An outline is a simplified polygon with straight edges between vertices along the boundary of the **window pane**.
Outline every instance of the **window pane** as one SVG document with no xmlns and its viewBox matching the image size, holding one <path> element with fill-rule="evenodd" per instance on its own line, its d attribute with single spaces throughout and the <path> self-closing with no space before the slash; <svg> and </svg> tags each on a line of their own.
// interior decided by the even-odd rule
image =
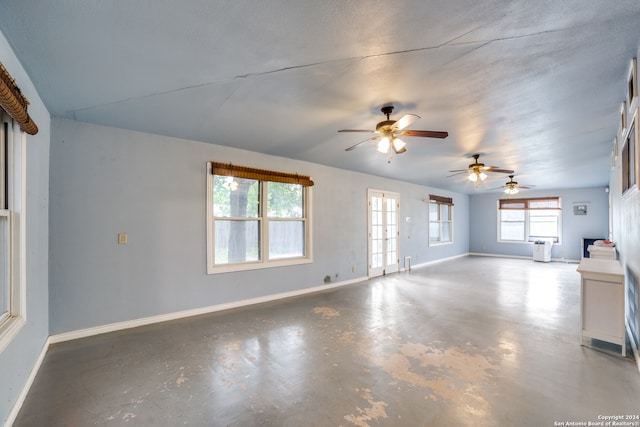
<svg viewBox="0 0 640 427">
<path fill-rule="evenodd" d="M 9 308 L 10 294 L 9 271 L 9 222 L 8 217 L 3 215 L 4 216 L 0 216 L 0 321 L 5 317 L 9 316 L 10 306 Z"/>
<path fill-rule="evenodd" d="M 556 208 L 559 208 L 559 199 L 557 198 L 551 198 L 547 199 L 529 200 L 529 207 L 532 209 Z"/>
<path fill-rule="evenodd" d="M 501 222 L 500 227 L 500 240 L 506 240 L 525 241 L 525 226 L 524 222 Z"/>
<path fill-rule="evenodd" d="M 304 221 L 269 221 L 269 259 L 276 259 L 304 256 L 304 239 L 305 235 L 304 228 Z"/>
<path fill-rule="evenodd" d="M 372 202 L 371 200 L 372 206 L 372 210 L 377 211 L 381 210 L 382 206 L 381 204 L 382 200 L 382 198 L 380 197 L 372 197 Z"/>
<path fill-rule="evenodd" d="M 254 180 L 214 175 L 213 204 L 214 202 L 214 217 L 236 217 L 238 218 L 249 217 L 253 218 L 258 217 L 259 199 L 259 181 Z"/>
<path fill-rule="evenodd" d="M 3 110 L 0 109 L 0 125 L 2 128 L 0 132 L 0 209 L 9 209 L 8 198 L 9 198 L 8 189 L 10 179 L 9 175 L 10 169 L 8 160 L 9 152 L 8 148 L 10 144 L 9 138 L 10 130 L 9 122 L 5 120 L 5 115 L 3 114 Z"/>
<path fill-rule="evenodd" d="M 635 147 L 634 145 L 635 125 L 632 125 L 622 151 L 622 189 L 623 193 L 630 188 L 636 183 L 635 170 Z"/>
<path fill-rule="evenodd" d="M 374 254 L 372 254 L 372 268 L 377 268 L 382 267 L 382 254 L 378 253 Z"/>
<path fill-rule="evenodd" d="M 387 261 L 386 261 L 388 266 L 395 264 L 398 262 L 397 255 L 395 248 L 397 243 L 395 239 L 389 239 L 387 243 L 388 247 L 387 248 Z"/>
<path fill-rule="evenodd" d="M 557 210 L 533 210 L 531 211 L 530 212 L 530 216 L 531 218 L 538 217 L 558 217 L 559 215 L 559 211 Z"/>
<path fill-rule="evenodd" d="M 558 225 L 555 217 L 551 221 L 547 220 L 543 221 L 535 221 L 531 220 L 530 225 L 530 237 L 558 237 Z"/>
<path fill-rule="evenodd" d="M 437 203 L 431 202 L 429 204 L 429 220 L 432 221 L 437 221 L 438 219 L 438 207 Z"/>
<path fill-rule="evenodd" d="M 267 210 L 269 218 L 303 218 L 303 186 L 298 184 L 292 184 L 268 182 L 268 206 Z"/>
<path fill-rule="evenodd" d="M 434 223 L 430 223 L 429 226 L 429 239 L 431 242 L 435 242 L 440 241 L 440 234 L 439 232 L 440 228 L 440 224 L 436 222 Z"/>
<path fill-rule="evenodd" d="M 216 220 L 214 229 L 215 237 L 215 264 L 223 264 L 244 262 L 251 261 L 257 261 L 260 255 L 259 250 L 260 245 L 259 236 L 259 221 L 255 220 L 240 221 L 228 220 Z"/>
<path fill-rule="evenodd" d="M 452 240 L 451 233 L 451 223 L 449 222 L 445 222 L 443 223 L 442 224 L 442 241 L 447 242 L 451 241 Z"/>
<path fill-rule="evenodd" d="M 548 237 L 559 238 L 558 220 L 559 216 L 559 211 L 555 210 L 539 210 L 535 211 L 530 211 L 530 228 L 529 237 L 532 238 Z"/>
<path fill-rule="evenodd" d="M 450 219 L 450 215 L 449 214 L 450 210 L 450 206 L 448 205 L 440 205 L 440 220 L 447 221 Z"/>
<path fill-rule="evenodd" d="M 525 211 L 523 210 L 500 210 L 501 220 L 504 221 L 525 221 Z"/>
</svg>

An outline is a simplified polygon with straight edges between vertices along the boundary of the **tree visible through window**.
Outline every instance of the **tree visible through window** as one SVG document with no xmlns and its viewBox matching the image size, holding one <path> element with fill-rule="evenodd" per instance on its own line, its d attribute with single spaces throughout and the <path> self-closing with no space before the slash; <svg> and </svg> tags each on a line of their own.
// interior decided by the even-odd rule
<svg viewBox="0 0 640 427">
<path fill-rule="evenodd" d="M 295 263 L 310 260 L 309 247 L 310 226 L 309 217 L 309 199 L 311 180 L 307 177 L 222 165 L 214 169 L 208 190 L 208 203 L 212 212 L 210 221 L 209 246 L 210 257 L 209 268 L 210 272 L 262 267 Z"/>
</svg>

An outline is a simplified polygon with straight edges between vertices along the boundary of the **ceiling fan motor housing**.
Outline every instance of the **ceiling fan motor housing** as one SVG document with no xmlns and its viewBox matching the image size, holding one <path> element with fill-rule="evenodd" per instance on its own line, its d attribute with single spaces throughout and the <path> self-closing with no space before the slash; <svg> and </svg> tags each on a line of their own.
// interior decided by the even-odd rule
<svg viewBox="0 0 640 427">
<path fill-rule="evenodd" d="M 391 127 L 397 122 L 394 120 L 384 120 L 386 121 L 379 122 L 376 126 L 376 131 L 381 132 L 381 133 L 386 130 L 387 131 L 391 130 Z"/>
</svg>

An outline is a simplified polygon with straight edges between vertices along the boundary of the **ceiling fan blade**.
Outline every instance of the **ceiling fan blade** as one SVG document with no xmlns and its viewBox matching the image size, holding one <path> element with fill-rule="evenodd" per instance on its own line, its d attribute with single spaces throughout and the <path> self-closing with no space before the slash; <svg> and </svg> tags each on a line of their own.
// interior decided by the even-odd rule
<svg viewBox="0 0 640 427">
<path fill-rule="evenodd" d="M 486 172 L 491 172 L 502 173 L 513 174 L 514 172 L 513 170 L 501 169 L 495 166 L 488 166 L 490 167 L 485 167 L 484 170 Z"/>
<path fill-rule="evenodd" d="M 462 170 L 464 171 L 448 171 L 451 172 L 456 172 L 452 174 L 447 176 L 447 177 L 451 177 L 459 175 L 466 173 L 467 173 L 467 170 Z"/>
<path fill-rule="evenodd" d="M 531 189 L 535 187 L 535 185 L 529 185 L 525 186 L 519 185 L 518 188 L 523 189 Z"/>
<path fill-rule="evenodd" d="M 352 146 L 345 149 L 345 151 L 351 151 L 357 148 L 361 145 L 365 143 L 370 141 L 374 141 L 380 138 L 380 136 L 373 136 L 375 137 L 368 138 L 364 140 L 359 142 Z"/>
<path fill-rule="evenodd" d="M 342 130 L 338 130 L 338 132 L 356 132 L 373 133 L 377 131 L 373 130 L 360 130 L 348 129 L 344 129 Z"/>
<path fill-rule="evenodd" d="M 453 172 L 458 173 L 468 172 L 468 169 L 460 169 L 458 170 L 449 170 L 449 172 Z"/>
<path fill-rule="evenodd" d="M 401 130 L 407 127 L 417 120 L 420 119 L 420 116 L 413 114 L 407 114 L 402 117 L 392 126 L 392 130 Z"/>
<path fill-rule="evenodd" d="M 444 139 L 448 136 L 448 132 L 444 131 L 438 131 L 416 130 L 404 130 L 400 132 L 400 135 L 405 136 L 423 137 L 434 138 Z"/>
</svg>

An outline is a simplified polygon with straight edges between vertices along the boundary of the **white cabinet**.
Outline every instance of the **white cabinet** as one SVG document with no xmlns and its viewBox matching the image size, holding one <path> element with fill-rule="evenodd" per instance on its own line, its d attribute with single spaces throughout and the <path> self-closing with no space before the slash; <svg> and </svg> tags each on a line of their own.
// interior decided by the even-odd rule
<svg viewBox="0 0 640 427">
<path fill-rule="evenodd" d="M 601 259 L 616 260 L 616 251 L 615 247 L 599 246 L 593 245 L 589 245 L 588 250 L 590 258 L 595 259 Z"/>
<path fill-rule="evenodd" d="M 580 295 L 581 313 L 581 343 L 588 346 L 592 343 L 590 339 L 595 339 L 620 345 L 622 356 L 626 356 L 625 326 L 624 315 L 624 273 L 619 262 L 614 260 L 584 258 L 579 265 L 577 270 L 581 275 L 581 291 Z"/>
</svg>

